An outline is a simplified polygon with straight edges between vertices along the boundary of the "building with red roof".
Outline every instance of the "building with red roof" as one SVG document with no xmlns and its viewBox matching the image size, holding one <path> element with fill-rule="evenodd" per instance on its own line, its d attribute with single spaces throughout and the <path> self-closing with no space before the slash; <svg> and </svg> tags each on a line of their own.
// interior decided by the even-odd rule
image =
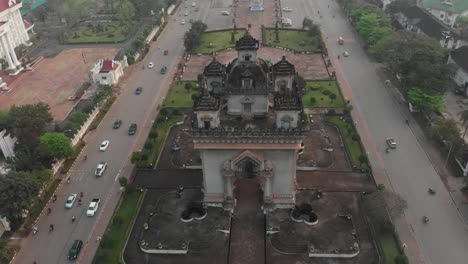
<svg viewBox="0 0 468 264">
<path fill-rule="evenodd" d="M 123 69 L 126 64 L 112 59 L 100 59 L 95 65 L 92 70 L 92 79 L 96 84 L 105 85 L 113 85 L 117 84 L 119 79 L 123 74 Z"/>
</svg>

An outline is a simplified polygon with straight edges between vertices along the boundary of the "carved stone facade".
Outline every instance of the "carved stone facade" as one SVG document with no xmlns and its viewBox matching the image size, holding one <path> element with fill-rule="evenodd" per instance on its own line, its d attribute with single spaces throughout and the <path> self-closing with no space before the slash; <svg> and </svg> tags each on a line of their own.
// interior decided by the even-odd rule
<svg viewBox="0 0 468 264">
<path fill-rule="evenodd" d="M 195 150 L 200 150 L 204 180 L 203 188 L 205 205 L 222 206 L 228 210 L 235 210 L 236 202 L 236 181 L 245 178 L 254 179 L 261 190 L 264 210 L 279 207 L 290 207 L 294 205 L 296 165 L 297 156 L 303 142 L 304 127 L 302 102 L 296 87 L 297 75 L 294 66 L 283 57 L 276 65 L 268 66 L 266 62 L 257 57 L 259 42 L 248 33 L 236 42 L 237 58 L 227 65 L 223 65 L 214 59 L 205 68 L 201 82 L 202 91 L 194 103 L 194 114 L 192 118 L 192 131 Z"/>
</svg>

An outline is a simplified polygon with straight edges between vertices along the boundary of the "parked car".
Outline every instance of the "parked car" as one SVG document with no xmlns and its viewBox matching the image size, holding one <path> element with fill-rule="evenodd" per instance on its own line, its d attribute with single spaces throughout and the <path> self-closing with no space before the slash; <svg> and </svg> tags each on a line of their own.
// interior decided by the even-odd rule
<svg viewBox="0 0 468 264">
<path fill-rule="evenodd" d="M 221 14 L 224 15 L 228 15 L 231 13 L 228 11 L 222 11 Z"/>
<path fill-rule="evenodd" d="M 290 12 L 293 10 L 289 7 L 285 7 L 281 9 L 286 12 Z"/>
<path fill-rule="evenodd" d="M 184 16 L 188 16 L 189 14 L 188 10 L 187 12 L 186 10 L 184 13 Z"/>
<path fill-rule="evenodd" d="M 99 176 L 98 177 L 102 176 L 107 167 L 107 162 L 103 161 L 99 162 L 95 171 L 95 176 Z"/>
<path fill-rule="evenodd" d="M 395 149 L 397 146 L 397 145 L 396 141 L 392 138 L 388 138 L 387 137 L 386 142 L 389 148 Z"/>
<path fill-rule="evenodd" d="M 88 217 L 94 216 L 98 209 L 100 203 L 100 199 L 96 198 L 92 200 L 88 208 L 86 213 Z"/>
<path fill-rule="evenodd" d="M 137 124 L 133 123 L 130 125 L 128 132 L 128 135 L 134 135 L 136 133 L 137 129 Z"/>
<path fill-rule="evenodd" d="M 72 208 L 77 196 L 77 194 L 71 194 L 67 199 L 65 204 L 65 208 L 69 208 L 68 209 Z"/>
<path fill-rule="evenodd" d="M 73 243 L 72 247 L 70 249 L 68 254 L 68 258 L 69 260 L 73 260 L 77 259 L 79 254 L 81 250 L 83 245 L 83 241 L 81 240 L 75 240 Z"/>
<path fill-rule="evenodd" d="M 154 67 L 154 63 L 153 62 L 149 62 L 148 67 L 149 69 L 150 67 L 150 69 Z"/>
<path fill-rule="evenodd" d="M 116 129 L 120 128 L 121 124 L 122 124 L 122 120 L 118 119 L 114 121 L 113 128 Z"/>
<path fill-rule="evenodd" d="M 165 74 L 167 71 L 167 67 L 165 66 L 161 68 L 160 72 L 161 74 Z"/>
<path fill-rule="evenodd" d="M 137 87 L 135 91 L 135 94 L 138 95 L 142 93 L 143 88 L 141 87 Z"/>
<path fill-rule="evenodd" d="M 101 144 L 99 149 L 101 150 L 99 151 L 106 151 L 109 146 L 110 142 L 109 140 L 104 140 Z"/>
</svg>

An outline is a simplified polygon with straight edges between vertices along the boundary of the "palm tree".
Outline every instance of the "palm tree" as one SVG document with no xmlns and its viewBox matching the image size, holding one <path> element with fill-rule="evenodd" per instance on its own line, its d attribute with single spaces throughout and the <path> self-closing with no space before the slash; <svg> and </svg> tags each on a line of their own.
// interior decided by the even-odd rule
<svg viewBox="0 0 468 264">
<path fill-rule="evenodd" d="M 462 123 L 465 127 L 464 133 L 462 139 L 464 139 L 468 128 L 468 110 L 464 110 L 464 111 L 458 113 L 459 117 L 460 116 Z"/>
</svg>

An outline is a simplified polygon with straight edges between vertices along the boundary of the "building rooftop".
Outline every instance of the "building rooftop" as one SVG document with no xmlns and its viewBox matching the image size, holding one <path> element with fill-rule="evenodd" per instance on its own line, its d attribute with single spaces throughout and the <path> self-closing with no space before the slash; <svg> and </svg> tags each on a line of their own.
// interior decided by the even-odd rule
<svg viewBox="0 0 468 264">
<path fill-rule="evenodd" d="M 266 62 L 261 59 L 257 59 L 256 63 L 240 63 L 237 59 L 230 63 L 227 68 L 228 78 L 226 81 L 226 88 L 225 90 L 227 94 L 245 94 L 245 95 L 262 94 L 264 95 L 268 94 L 267 77 L 266 73 L 268 69 Z M 252 84 L 246 87 L 242 82 L 242 78 L 248 78 L 252 80 Z"/>
<path fill-rule="evenodd" d="M 217 61 L 215 57 L 213 57 L 213 59 L 204 69 L 203 75 L 208 76 L 224 76 L 226 73 L 226 67 L 219 62 Z"/>
<path fill-rule="evenodd" d="M 452 28 L 448 26 L 443 23 L 426 11 L 416 6 L 412 6 L 401 11 L 408 19 L 408 23 L 416 26 L 424 33 L 430 37 L 435 39 L 439 41 L 440 40 L 450 35 L 457 39 L 462 39 L 460 32 L 456 29 Z"/>
<path fill-rule="evenodd" d="M 2 12 L 18 4 L 15 0 L 0 0 L 0 12 Z"/>
<path fill-rule="evenodd" d="M 420 4 L 421 7 L 427 9 L 433 9 L 460 14 L 466 11 L 468 11 L 468 1 L 466 0 L 422 0 Z"/>
<path fill-rule="evenodd" d="M 301 111 L 302 109 L 302 102 L 300 96 L 294 93 L 290 93 L 292 94 L 282 95 L 278 94 L 274 96 L 274 107 L 273 105 L 274 110 L 292 110 Z"/>
<path fill-rule="evenodd" d="M 101 69 L 100 70 L 101 73 L 105 72 L 109 72 L 117 68 L 118 66 L 118 64 L 112 60 L 106 59 L 104 59 L 102 65 Z"/>
<path fill-rule="evenodd" d="M 290 75 L 295 73 L 295 69 L 294 65 L 287 61 L 285 56 L 283 56 L 282 59 L 271 67 L 271 71 L 276 75 Z"/>
<path fill-rule="evenodd" d="M 195 100 L 193 108 L 194 111 L 214 111 L 219 110 L 220 106 L 220 98 L 216 96 L 210 94 L 207 90 L 208 89 L 202 89 L 202 94 Z"/>
<path fill-rule="evenodd" d="M 252 37 L 248 31 L 246 31 L 245 35 L 242 37 L 237 41 L 236 42 L 236 50 L 258 50 L 259 48 L 259 41 Z"/>
<path fill-rule="evenodd" d="M 457 64 L 460 67 L 466 72 L 468 73 L 468 46 L 463 46 L 451 52 L 451 57 Z"/>
</svg>

